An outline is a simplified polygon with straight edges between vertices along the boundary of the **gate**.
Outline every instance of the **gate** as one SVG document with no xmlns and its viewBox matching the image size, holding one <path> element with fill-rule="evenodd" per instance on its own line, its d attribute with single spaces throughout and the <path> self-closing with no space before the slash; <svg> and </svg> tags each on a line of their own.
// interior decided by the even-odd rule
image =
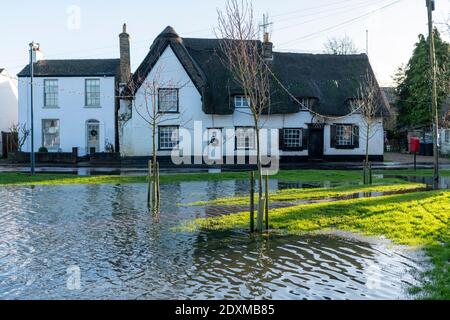
<svg viewBox="0 0 450 320">
<path fill-rule="evenodd" d="M 7 158 L 9 153 L 12 152 L 17 152 L 18 150 L 18 137 L 17 133 L 5 132 L 1 132 L 1 134 L 2 148 L 1 153 L 4 158 Z"/>
</svg>

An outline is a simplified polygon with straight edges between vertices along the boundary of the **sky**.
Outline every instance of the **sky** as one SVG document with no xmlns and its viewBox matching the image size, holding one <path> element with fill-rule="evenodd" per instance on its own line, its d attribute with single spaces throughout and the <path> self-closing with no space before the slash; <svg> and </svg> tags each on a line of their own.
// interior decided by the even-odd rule
<svg viewBox="0 0 450 320">
<path fill-rule="evenodd" d="M 119 58 L 118 35 L 122 29 L 122 24 L 126 22 L 132 39 L 131 48 L 133 72 L 147 54 L 153 39 L 168 25 L 172 25 L 181 37 L 214 37 L 213 29 L 217 22 L 217 9 L 224 7 L 225 0 L 173 0 L 169 1 L 137 0 L 116 1 L 106 0 L 42 0 L 38 1 L 24 0 L 0 0 L 0 29 L 2 35 L 0 49 L 0 68 L 5 68 L 13 75 L 18 73 L 28 62 L 28 45 L 32 40 L 39 43 L 46 59 Z M 263 14 L 269 14 L 271 39 L 274 44 L 274 50 L 281 51 L 323 53 L 324 45 L 328 38 L 350 36 L 361 52 L 366 52 L 366 29 L 369 35 L 369 56 L 373 67 L 380 83 L 384 86 L 392 85 L 392 78 L 398 67 L 408 62 L 419 34 L 427 34 L 427 15 L 425 0 L 270 0 L 253 0 L 256 21 L 262 22 Z M 450 18 L 450 0 L 436 0 L 436 9 L 434 19 L 438 26 Z M 449 34 L 443 37 L 449 42 Z"/>
</svg>

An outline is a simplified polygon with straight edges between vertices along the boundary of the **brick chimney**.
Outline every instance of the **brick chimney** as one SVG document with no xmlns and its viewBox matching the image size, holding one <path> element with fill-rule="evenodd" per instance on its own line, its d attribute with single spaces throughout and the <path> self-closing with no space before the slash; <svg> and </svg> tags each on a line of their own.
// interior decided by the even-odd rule
<svg viewBox="0 0 450 320">
<path fill-rule="evenodd" d="M 265 33 L 264 34 L 263 49 L 263 58 L 267 61 L 272 61 L 273 59 L 273 43 L 271 42 L 270 41 L 268 32 L 267 32 Z"/>
<path fill-rule="evenodd" d="M 126 85 L 131 77 L 131 70 L 130 47 L 130 36 L 127 32 L 127 26 L 125 23 L 123 26 L 123 32 L 119 35 L 120 41 L 120 72 L 119 83 L 122 85 Z"/>
</svg>

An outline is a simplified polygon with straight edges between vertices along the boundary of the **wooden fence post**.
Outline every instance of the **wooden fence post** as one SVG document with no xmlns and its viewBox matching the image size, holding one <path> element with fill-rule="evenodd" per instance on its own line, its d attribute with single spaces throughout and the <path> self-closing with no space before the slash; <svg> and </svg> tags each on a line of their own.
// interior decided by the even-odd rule
<svg viewBox="0 0 450 320">
<path fill-rule="evenodd" d="M 265 177 L 265 202 L 266 200 L 265 207 L 265 219 L 266 229 L 268 232 L 269 228 L 269 177 L 267 174 Z"/>
<path fill-rule="evenodd" d="M 147 202 L 150 207 L 152 203 L 152 161 L 149 161 L 148 164 L 148 191 Z"/>
<path fill-rule="evenodd" d="M 156 183 L 157 193 L 157 211 L 159 212 L 161 205 L 161 197 L 160 180 L 160 165 L 158 161 L 156 164 L 157 171 L 156 175 L 157 175 Z"/>
<path fill-rule="evenodd" d="M 254 200 L 255 192 L 255 174 L 253 170 L 250 174 L 250 229 L 251 233 L 254 233 L 255 229 L 255 215 L 254 217 L 255 209 L 255 204 Z"/>
</svg>

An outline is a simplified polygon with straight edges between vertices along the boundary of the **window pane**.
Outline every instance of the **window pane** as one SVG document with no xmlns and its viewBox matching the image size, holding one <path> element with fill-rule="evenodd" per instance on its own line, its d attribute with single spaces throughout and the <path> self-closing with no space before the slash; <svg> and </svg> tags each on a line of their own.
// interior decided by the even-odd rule
<svg viewBox="0 0 450 320">
<path fill-rule="evenodd" d="M 287 148 L 301 148 L 302 146 L 303 134 L 303 130 L 301 129 L 284 129 L 284 146 Z"/>
<path fill-rule="evenodd" d="M 239 150 L 254 150 L 256 147 L 256 139 L 255 130 L 252 128 L 237 128 L 236 131 L 236 140 L 237 146 L 235 147 Z"/>
<path fill-rule="evenodd" d="M 59 149 L 60 145 L 60 129 L 59 120 L 53 119 L 49 119 L 51 120 L 42 120 L 42 131 L 43 141 L 42 145 L 46 148 L 50 150 L 55 150 Z"/>
<path fill-rule="evenodd" d="M 178 90 L 176 89 L 161 89 L 160 88 L 158 97 L 159 105 L 159 112 L 178 112 Z"/>
<path fill-rule="evenodd" d="M 90 79 L 86 80 L 86 106 L 100 106 L 100 80 L 98 79 Z"/>
<path fill-rule="evenodd" d="M 342 146 L 352 146 L 353 144 L 353 126 L 351 125 L 338 125 L 336 128 L 336 139 L 337 145 Z"/>
<path fill-rule="evenodd" d="M 179 138 L 178 135 L 178 127 L 160 127 L 159 130 L 159 143 L 160 149 L 165 150 L 171 150 L 177 147 Z"/>
<path fill-rule="evenodd" d="M 58 80 L 44 80 L 44 106 L 47 107 L 57 107 L 58 105 Z"/>
<path fill-rule="evenodd" d="M 235 108 L 249 108 L 249 99 L 244 96 L 235 96 L 234 100 L 235 102 Z"/>
</svg>

